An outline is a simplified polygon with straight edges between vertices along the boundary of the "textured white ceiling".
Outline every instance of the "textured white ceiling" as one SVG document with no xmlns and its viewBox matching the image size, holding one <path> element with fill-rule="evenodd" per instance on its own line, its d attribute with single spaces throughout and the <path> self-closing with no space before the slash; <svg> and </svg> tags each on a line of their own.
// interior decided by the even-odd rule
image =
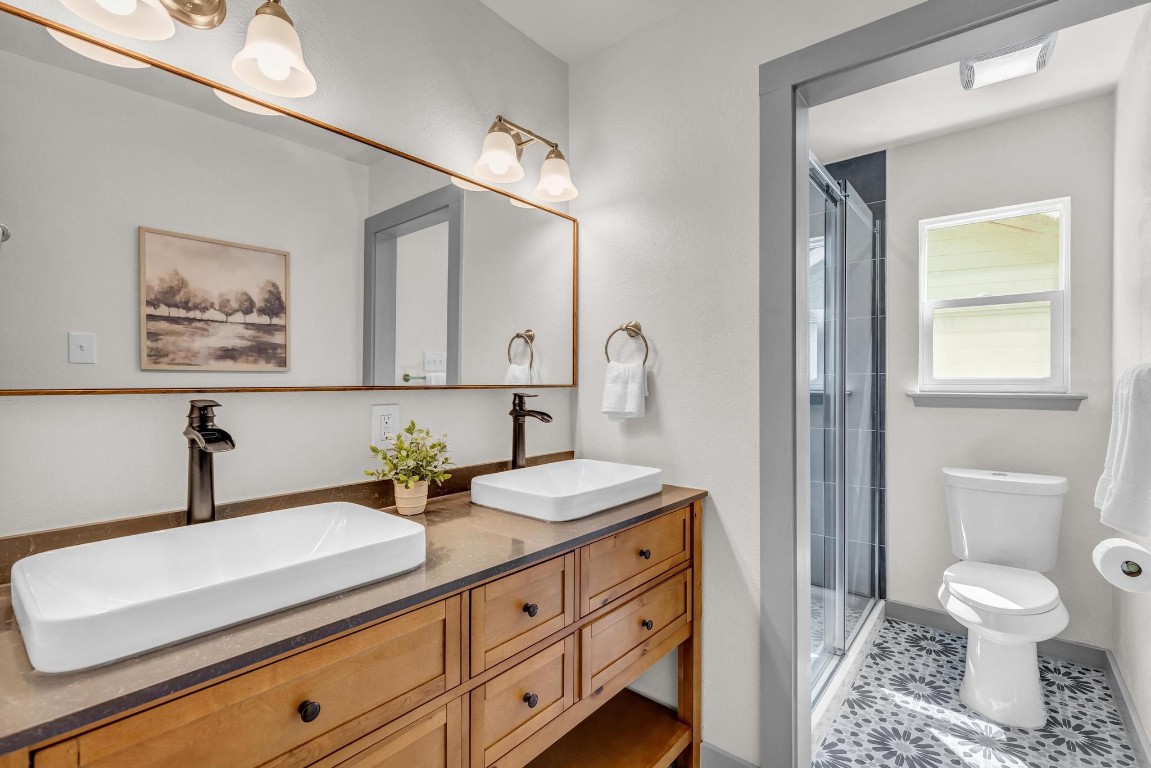
<svg viewBox="0 0 1151 768">
<path fill-rule="evenodd" d="M 961 89 L 958 63 L 937 69 L 813 108 L 809 115 L 809 139 L 812 150 L 824 164 L 937 136 L 1107 92 L 1115 87 L 1148 6 L 1141 6 L 1061 31 L 1051 63 L 1041 73 L 971 91 Z"/>
<path fill-rule="evenodd" d="M 575 2 L 560 0 L 480 0 L 487 6 L 555 56 L 569 63 L 573 63 L 659 22 L 692 4 L 697 0 L 579 0 Z"/>
</svg>

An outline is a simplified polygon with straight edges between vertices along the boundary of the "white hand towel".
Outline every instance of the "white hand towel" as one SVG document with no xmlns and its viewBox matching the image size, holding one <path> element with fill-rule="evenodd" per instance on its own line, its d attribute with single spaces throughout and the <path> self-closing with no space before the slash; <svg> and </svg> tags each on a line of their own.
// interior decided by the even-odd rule
<svg viewBox="0 0 1151 768">
<path fill-rule="evenodd" d="M 527 385 L 540 383 L 540 377 L 537 371 L 527 365 L 514 364 L 509 364 L 505 377 L 504 383 L 511 385 Z"/>
<path fill-rule="evenodd" d="M 426 378 L 424 384 L 430 386 L 441 386 L 447 384 L 446 377 L 446 372 L 430 372 L 425 374 Z"/>
<path fill-rule="evenodd" d="M 1117 386 L 1112 428 L 1105 468 L 1096 490 L 1096 504 L 1101 510 L 1101 522 L 1124 533 L 1141 536 L 1151 535 L 1151 365 L 1144 364 L 1133 368 L 1126 372 Z"/>
<path fill-rule="evenodd" d="M 628 363 L 608 362 L 606 374 L 602 408 L 602 412 L 614 420 L 644 417 L 646 410 L 645 400 L 647 393 L 646 373 L 642 362 Z"/>
</svg>

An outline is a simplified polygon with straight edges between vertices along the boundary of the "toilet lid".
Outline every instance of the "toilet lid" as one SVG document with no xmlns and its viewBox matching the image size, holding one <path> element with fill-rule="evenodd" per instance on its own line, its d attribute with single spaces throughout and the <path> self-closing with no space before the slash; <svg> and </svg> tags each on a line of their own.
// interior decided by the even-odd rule
<svg viewBox="0 0 1151 768">
<path fill-rule="evenodd" d="M 1056 607 L 1061 602 L 1057 587 L 1041 574 L 1035 571 L 971 561 L 961 561 L 945 570 L 944 582 L 952 595 L 971 606 L 993 613 L 1023 615 L 1043 613 Z"/>
</svg>

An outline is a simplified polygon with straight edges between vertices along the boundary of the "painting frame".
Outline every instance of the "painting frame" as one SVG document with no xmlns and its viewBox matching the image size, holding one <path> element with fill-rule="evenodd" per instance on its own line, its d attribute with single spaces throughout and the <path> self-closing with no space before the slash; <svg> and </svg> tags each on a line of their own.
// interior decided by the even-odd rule
<svg viewBox="0 0 1151 768">
<path fill-rule="evenodd" d="M 291 369 L 291 330 L 290 251 L 149 227 L 140 226 L 138 230 L 139 246 L 139 292 L 138 296 L 140 355 L 140 370 L 145 371 L 169 371 L 216 373 L 288 373 Z M 206 344 L 189 348 L 190 355 L 206 360 L 202 362 L 172 362 L 156 352 L 156 339 L 149 339 L 149 318 L 151 314 L 154 335 L 158 321 L 180 322 L 186 325 L 214 322 L 220 324 L 231 323 L 231 316 L 238 313 L 238 308 L 229 315 L 217 308 L 224 294 L 219 292 L 219 284 L 209 287 L 207 291 L 213 295 L 219 293 L 218 300 L 205 309 L 200 309 L 200 318 L 173 315 L 169 305 L 167 317 L 148 311 L 160 309 L 155 295 L 149 291 L 165 268 L 153 262 L 171 262 L 179 258 L 166 253 L 158 255 L 164 240 L 185 241 L 195 248 L 210 249 L 228 257 L 240 259 L 245 253 L 256 259 L 281 261 L 283 267 L 271 267 L 266 278 L 278 288 L 282 314 L 268 317 L 267 327 L 275 332 L 264 345 L 275 349 L 269 356 L 271 361 L 258 362 L 211 357 L 213 348 Z M 248 323 L 245 315 L 241 323 L 232 323 L 232 327 L 252 328 L 262 333 L 264 326 Z M 252 302 L 261 281 L 257 281 L 244 292 Z M 211 312 L 223 317 L 223 321 L 206 317 Z M 283 323 L 276 322 L 282 316 Z"/>
</svg>

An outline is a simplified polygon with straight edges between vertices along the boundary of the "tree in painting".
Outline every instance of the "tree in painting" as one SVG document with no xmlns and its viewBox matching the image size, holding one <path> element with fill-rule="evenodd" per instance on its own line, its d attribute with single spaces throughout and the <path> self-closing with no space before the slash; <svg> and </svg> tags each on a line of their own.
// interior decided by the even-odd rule
<svg viewBox="0 0 1151 768">
<path fill-rule="evenodd" d="M 284 315 L 286 305 L 279 286 L 273 281 L 265 281 L 260 287 L 260 303 L 256 310 L 257 314 L 267 317 L 269 325 L 276 319 Z"/>
</svg>

